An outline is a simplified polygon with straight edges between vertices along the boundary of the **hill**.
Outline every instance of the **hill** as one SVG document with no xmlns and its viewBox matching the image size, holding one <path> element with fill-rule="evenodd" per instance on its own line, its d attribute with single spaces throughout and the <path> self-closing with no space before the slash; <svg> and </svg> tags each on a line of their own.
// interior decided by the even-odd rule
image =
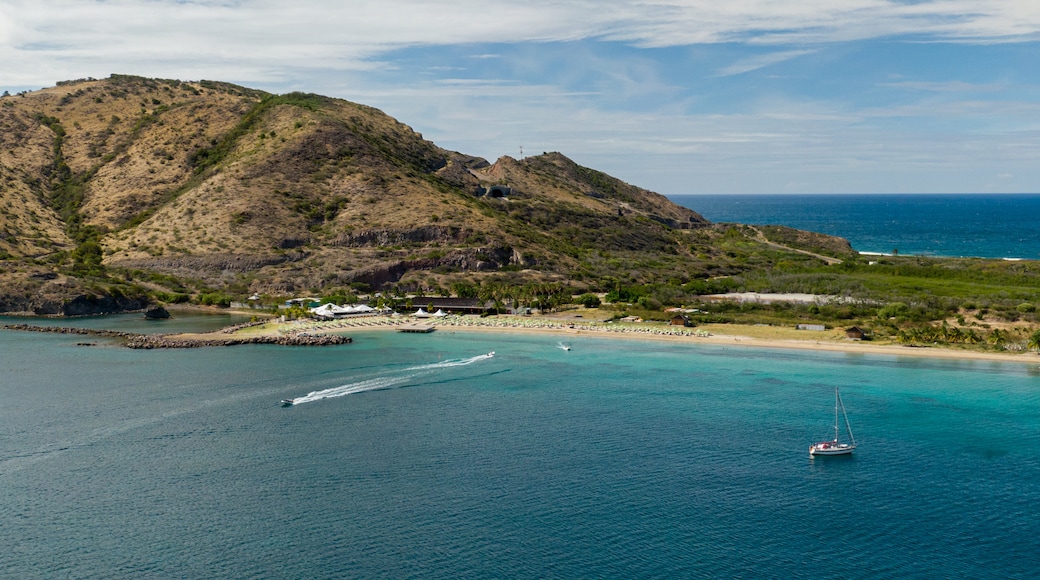
<svg viewBox="0 0 1040 580">
<path fill-rule="evenodd" d="M 356 290 L 430 291 L 553 282 L 575 291 L 608 290 L 624 284 L 679 283 L 740 272 L 777 260 L 823 263 L 827 256 L 849 256 L 852 250 L 844 240 L 781 228 L 750 228 L 714 224 L 662 196 L 579 165 L 558 152 L 518 160 L 505 156 L 493 162 L 440 148 L 400 122 L 371 107 L 312 94 L 275 95 L 222 82 L 169 80 L 113 75 L 109 78 L 63 82 L 52 88 L 0 97 L 0 286 L 0 311 L 71 314 L 137 308 L 150 300 L 205 300 L 255 294 L 341 293 Z"/>
</svg>

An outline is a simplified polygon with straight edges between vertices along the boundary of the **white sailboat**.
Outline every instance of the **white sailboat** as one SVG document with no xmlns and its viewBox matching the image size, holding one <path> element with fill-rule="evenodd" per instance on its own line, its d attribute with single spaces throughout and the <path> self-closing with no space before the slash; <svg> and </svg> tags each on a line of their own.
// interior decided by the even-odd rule
<svg viewBox="0 0 1040 580">
<path fill-rule="evenodd" d="M 855 440 L 850 426 L 844 406 L 837 388 L 835 388 L 835 410 L 834 431 L 835 435 L 832 441 L 821 442 L 810 445 L 809 452 L 811 456 L 819 456 L 842 455 L 851 454 L 856 446 Z M 839 442 L 839 421 L 838 416 L 839 408 L 844 420 L 849 437 L 851 443 L 843 443 Z"/>
</svg>

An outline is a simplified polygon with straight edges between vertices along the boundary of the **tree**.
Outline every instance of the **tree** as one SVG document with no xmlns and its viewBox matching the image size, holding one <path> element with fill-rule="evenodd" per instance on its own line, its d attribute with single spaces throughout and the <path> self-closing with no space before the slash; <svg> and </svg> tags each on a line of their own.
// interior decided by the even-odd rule
<svg viewBox="0 0 1040 580">
<path fill-rule="evenodd" d="M 601 301 L 597 295 L 591 293 L 583 294 L 577 298 L 577 302 L 586 308 L 597 308 L 601 305 Z"/>
<path fill-rule="evenodd" d="M 908 305 L 902 302 L 892 302 L 883 307 L 878 310 L 878 318 L 885 320 L 893 318 L 905 317 L 909 311 Z"/>
<path fill-rule="evenodd" d="M 988 335 L 987 342 L 996 348 L 1002 350 L 1005 346 L 1009 338 L 1007 331 L 1000 329 L 995 329 Z"/>
<path fill-rule="evenodd" d="M 501 284 L 491 281 L 484 281 L 478 290 L 478 296 L 481 301 L 485 302 L 489 301 L 493 303 L 492 309 L 497 315 L 503 308 L 502 300 L 507 292 L 507 288 Z"/>
<path fill-rule="evenodd" d="M 477 298 L 478 294 L 478 289 L 475 285 L 464 282 L 455 282 L 451 284 L 451 291 L 457 298 Z"/>
<path fill-rule="evenodd" d="M 102 264 L 103 254 L 101 246 L 95 240 L 89 240 L 79 245 L 72 253 L 73 263 L 74 270 L 81 275 L 103 275 L 104 269 Z"/>
<path fill-rule="evenodd" d="M 1040 354 L 1040 328 L 1032 333 L 1028 339 L 1027 344 L 1027 348 L 1037 350 L 1038 354 Z"/>
</svg>

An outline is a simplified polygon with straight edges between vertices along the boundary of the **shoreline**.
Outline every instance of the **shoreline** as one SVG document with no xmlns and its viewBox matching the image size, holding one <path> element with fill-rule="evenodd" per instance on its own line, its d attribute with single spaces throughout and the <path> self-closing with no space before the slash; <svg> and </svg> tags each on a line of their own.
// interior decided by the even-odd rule
<svg viewBox="0 0 1040 580">
<path fill-rule="evenodd" d="M 1031 351 L 1011 352 L 993 352 L 966 350 L 939 346 L 929 347 L 914 347 L 888 343 L 882 344 L 838 338 L 834 331 L 798 331 L 810 335 L 805 339 L 782 337 L 758 337 L 738 333 L 742 330 L 750 331 L 756 328 L 730 325 L 707 325 L 693 328 L 645 324 L 574 322 L 570 320 L 545 317 L 504 317 L 482 318 L 471 316 L 451 316 L 440 319 L 419 319 L 409 316 L 371 316 L 325 321 L 271 322 L 244 330 L 263 334 L 301 332 L 324 334 L 357 331 L 397 331 L 404 327 L 432 327 L 438 332 L 460 332 L 522 334 L 540 334 L 565 338 L 586 337 L 631 340 L 652 340 L 678 343 L 827 352 L 854 354 L 1000 362 L 1040 365 L 1040 356 Z"/>
<path fill-rule="evenodd" d="M 399 331 L 404 327 L 430 327 L 437 331 L 518 334 L 541 334 L 563 338 L 587 337 L 611 339 L 664 341 L 694 345 L 779 349 L 867 355 L 999 362 L 1040 365 L 1040 355 L 1031 351 L 997 352 L 961 349 L 942 346 L 916 346 L 848 340 L 836 331 L 797 331 L 799 338 L 789 336 L 793 331 L 785 327 L 764 327 L 728 324 L 712 324 L 695 327 L 679 327 L 653 323 L 598 322 L 572 317 L 537 316 L 533 317 L 507 316 L 486 317 L 451 315 L 444 318 L 418 318 L 407 316 L 368 315 L 327 321 L 301 320 L 282 322 L 273 319 L 229 327 L 210 332 L 149 335 L 100 330 L 83 331 L 53 328 L 45 331 L 108 336 L 127 341 L 129 348 L 192 348 L 257 343 L 308 346 L 317 346 L 349 343 L 351 339 L 342 335 L 348 332 Z M 3 325 L 7 330 L 30 330 L 16 327 L 28 325 Z M 751 336 L 756 333 L 776 336 Z M 136 340 L 127 340 L 132 334 Z"/>
</svg>

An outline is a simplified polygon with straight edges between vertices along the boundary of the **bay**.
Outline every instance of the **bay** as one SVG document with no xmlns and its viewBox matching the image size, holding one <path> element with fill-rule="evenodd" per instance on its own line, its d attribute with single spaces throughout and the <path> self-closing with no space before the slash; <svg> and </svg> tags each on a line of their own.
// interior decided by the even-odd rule
<svg viewBox="0 0 1040 580">
<path fill-rule="evenodd" d="M 698 212 L 711 221 L 760 225 L 781 225 L 847 238 L 856 251 L 871 253 L 956 257 L 973 257 L 1019 259 L 1040 259 L 1040 197 L 1036 194 L 861 194 L 804 195 L 677 195 L 670 198 L 674 202 Z"/>
<path fill-rule="evenodd" d="M 94 347 L 76 346 L 83 337 L 4 331 L 0 333 L 0 395 L 0 523 L 0 577 L 393 577 L 453 578 L 548 577 L 1030 577 L 1040 564 L 1040 523 L 1034 514 L 1040 491 L 1040 365 L 776 350 L 578 336 L 564 352 L 555 336 L 437 331 L 429 336 L 359 331 L 350 345 L 314 349 L 258 345 L 206 349 L 133 351 L 99 339 Z M 860 446 L 851 458 L 808 458 L 808 444 L 831 433 L 834 387 L 839 386 Z M 279 399 L 311 395 L 305 403 L 281 409 Z M 118 317 L 109 327 L 138 324 Z"/>
</svg>

